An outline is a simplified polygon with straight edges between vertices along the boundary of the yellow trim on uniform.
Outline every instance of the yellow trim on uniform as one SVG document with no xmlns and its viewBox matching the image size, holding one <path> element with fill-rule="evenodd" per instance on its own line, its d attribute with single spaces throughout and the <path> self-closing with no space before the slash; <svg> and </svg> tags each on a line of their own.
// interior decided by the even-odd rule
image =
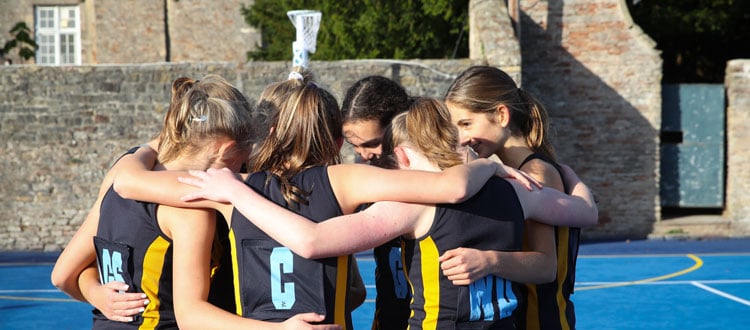
<svg viewBox="0 0 750 330">
<path fill-rule="evenodd" d="M 404 274 L 409 287 L 409 290 L 411 294 L 410 302 L 409 307 L 410 305 L 410 312 L 409 319 L 414 318 L 414 311 L 411 307 L 414 302 L 415 291 L 414 293 L 414 286 L 410 278 L 409 273 L 410 269 L 406 266 L 411 264 L 406 262 L 406 256 L 404 252 L 406 249 L 406 242 L 402 239 L 400 243 L 401 251 L 401 259 L 403 271 Z M 407 329 L 411 329 L 410 328 L 407 321 Z"/>
<path fill-rule="evenodd" d="M 566 316 L 567 302 L 564 297 L 562 292 L 564 283 L 568 274 L 569 268 L 568 260 L 569 246 L 569 228 L 565 227 L 558 227 L 557 230 L 558 240 L 557 253 L 558 257 L 557 282 L 557 289 L 556 296 L 558 308 L 560 324 L 562 330 L 569 330 L 569 323 Z"/>
<path fill-rule="evenodd" d="M 422 328 L 426 330 L 429 329 L 436 329 L 438 320 L 440 297 L 440 279 L 439 252 L 434 241 L 429 237 L 419 242 L 421 258 L 421 273 L 424 302 L 425 317 L 422 323 Z"/>
<path fill-rule="evenodd" d="M 526 293 L 526 330 L 540 330 L 539 313 L 539 303 L 537 293 L 537 288 L 535 284 L 524 284 L 527 290 Z M 524 235 L 523 244 L 523 251 L 531 251 L 531 248 L 527 245 L 529 245 L 529 240 L 527 236 L 528 232 L 525 231 Z"/>
<path fill-rule="evenodd" d="M 535 330 L 540 328 L 539 303 L 537 293 L 537 289 L 536 285 L 526 285 L 527 289 L 527 297 L 526 328 L 528 330 Z"/>
<path fill-rule="evenodd" d="M 239 266 L 237 253 L 238 249 L 233 229 L 230 229 L 228 236 L 230 241 L 232 266 L 234 289 L 234 295 L 236 310 L 236 315 L 243 316 L 241 297 L 240 283 L 239 276 Z"/>
<path fill-rule="evenodd" d="M 555 233 L 557 242 L 556 249 L 557 266 L 556 277 L 557 288 L 555 293 L 555 297 L 561 330 L 570 330 L 566 314 L 567 302 L 563 295 L 563 285 L 566 279 L 569 269 L 568 257 L 570 229 L 567 227 L 555 227 Z M 526 285 L 527 291 L 527 295 L 526 330 L 537 330 L 541 329 L 540 321 L 542 317 L 540 314 L 537 287 L 537 285 Z M 529 250 L 526 243 L 524 241 L 524 250 Z"/>
<path fill-rule="evenodd" d="M 348 278 L 349 266 L 349 256 L 339 256 L 337 259 L 337 271 L 336 280 L 334 322 L 337 324 L 342 326 L 342 330 L 347 330 L 346 314 L 347 306 L 346 301 L 349 284 Z"/>
<path fill-rule="evenodd" d="M 147 249 L 143 259 L 141 280 L 140 287 L 147 296 L 150 302 L 145 308 L 143 314 L 143 322 L 138 329 L 153 329 L 159 324 L 160 318 L 159 310 L 161 303 L 158 297 L 159 291 L 159 282 L 161 278 L 165 259 L 165 255 L 171 243 L 159 235 L 151 244 Z"/>
</svg>

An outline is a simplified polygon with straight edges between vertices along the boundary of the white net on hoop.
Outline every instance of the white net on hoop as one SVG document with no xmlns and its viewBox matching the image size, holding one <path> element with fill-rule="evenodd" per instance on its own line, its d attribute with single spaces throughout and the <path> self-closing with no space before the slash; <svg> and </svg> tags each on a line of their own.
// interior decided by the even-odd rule
<svg viewBox="0 0 750 330">
<path fill-rule="evenodd" d="M 296 29 L 296 42 L 301 43 L 304 50 L 310 53 L 315 53 L 316 49 L 316 40 L 322 15 L 321 11 L 311 10 L 294 10 L 286 12 L 289 17 Z"/>
</svg>

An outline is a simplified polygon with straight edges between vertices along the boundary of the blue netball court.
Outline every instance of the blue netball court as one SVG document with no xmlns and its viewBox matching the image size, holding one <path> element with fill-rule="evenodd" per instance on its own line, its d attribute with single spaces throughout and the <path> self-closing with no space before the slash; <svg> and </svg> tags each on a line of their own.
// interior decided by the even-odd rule
<svg viewBox="0 0 750 330">
<path fill-rule="evenodd" d="M 627 242 L 608 242 L 581 244 L 577 271 L 576 292 L 573 297 L 577 314 L 577 328 L 582 330 L 595 329 L 750 329 L 750 239 L 729 239 L 725 240 L 650 240 Z M 29 253 L 0 253 L 0 329 L 90 329 L 91 315 L 89 305 L 72 300 L 51 285 L 49 278 L 57 254 Z M 369 329 L 374 309 L 374 263 L 370 254 L 363 253 L 357 255 L 362 275 L 368 288 L 368 300 L 355 311 L 355 329 Z"/>
</svg>

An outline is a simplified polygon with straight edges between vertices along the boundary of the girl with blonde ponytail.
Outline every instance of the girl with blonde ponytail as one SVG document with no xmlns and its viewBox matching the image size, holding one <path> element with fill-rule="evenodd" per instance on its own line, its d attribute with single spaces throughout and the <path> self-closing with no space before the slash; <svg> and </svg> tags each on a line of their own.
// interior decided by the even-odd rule
<svg viewBox="0 0 750 330">
<path fill-rule="evenodd" d="M 210 329 L 339 329 L 330 325 L 311 325 L 324 319 L 322 315 L 311 313 L 294 315 L 282 322 L 264 322 L 238 316 L 226 310 L 235 303 L 232 290 L 231 262 L 220 257 L 228 255 L 229 245 L 216 244 L 225 241 L 218 232 L 223 228 L 225 238 L 229 230 L 218 213 L 207 209 L 183 209 L 125 198 L 114 190 L 115 180 L 128 166 L 124 156 L 113 166 L 104 179 L 96 202 L 82 225 L 56 262 L 51 278 L 53 284 L 76 299 L 89 302 L 97 308 L 94 312 L 93 329 L 168 329 L 187 328 Z M 221 167 L 238 171 L 248 159 L 256 134 L 251 130 L 252 118 L 249 103 L 242 93 L 219 76 L 209 75 L 197 80 L 183 77 L 175 80 L 172 86 L 172 97 L 158 141 L 159 160 L 154 169 L 160 172 Z M 147 181 L 140 183 L 149 187 L 155 183 Z"/>
</svg>

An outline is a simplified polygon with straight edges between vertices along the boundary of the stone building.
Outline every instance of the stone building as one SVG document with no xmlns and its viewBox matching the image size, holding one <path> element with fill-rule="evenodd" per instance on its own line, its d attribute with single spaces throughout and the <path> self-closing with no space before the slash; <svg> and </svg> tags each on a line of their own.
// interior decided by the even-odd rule
<svg viewBox="0 0 750 330">
<path fill-rule="evenodd" d="M 34 32 L 35 40 L 39 45 L 36 58 L 26 62 L 47 65 L 78 65 L 218 61 L 245 62 L 247 50 L 252 50 L 260 41 L 260 34 L 246 23 L 240 11 L 241 5 L 251 5 L 253 0 L 191 1 L 167 0 L 158 1 L 148 0 L 16 0 L 0 2 L 0 46 L 12 36 L 6 33 L 18 22 L 25 22 Z M 5 54 L 15 63 L 24 63 L 17 53 Z"/>
</svg>

